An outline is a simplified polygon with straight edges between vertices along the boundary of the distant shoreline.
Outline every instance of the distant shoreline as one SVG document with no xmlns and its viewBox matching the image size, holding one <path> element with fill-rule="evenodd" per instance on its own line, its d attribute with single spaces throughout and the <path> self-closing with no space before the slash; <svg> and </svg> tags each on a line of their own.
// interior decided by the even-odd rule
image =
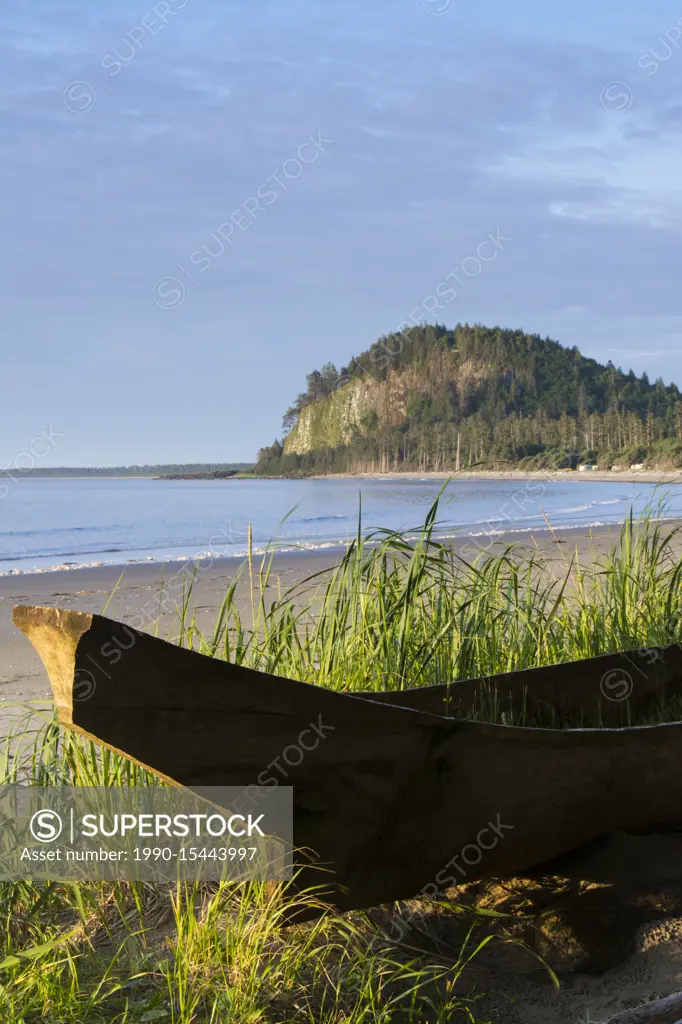
<svg viewBox="0 0 682 1024">
<path fill-rule="evenodd" d="M 511 470 L 417 471 L 413 470 L 365 473 L 327 473 L 256 474 L 240 471 L 214 471 L 180 474 L 109 474 L 41 474 L 34 472 L 21 479 L 62 480 L 105 479 L 175 481 L 220 481 L 299 480 L 303 481 L 340 479 L 391 480 L 501 480 L 551 479 L 555 481 L 606 482 L 637 482 L 682 484 L 682 470 L 639 470 L 607 471 L 527 470 L 509 469 Z"/>
<path fill-rule="evenodd" d="M 351 474 L 316 474 L 304 479 L 332 479 L 336 477 L 347 479 L 380 479 L 441 480 L 480 480 L 484 479 L 503 480 L 550 479 L 554 481 L 607 482 L 624 482 L 671 483 L 682 484 L 682 469 L 669 471 L 654 470 L 628 471 L 572 471 L 526 470 L 464 471 L 457 473 L 453 471 L 423 472 L 409 471 L 400 472 Z"/>
<path fill-rule="evenodd" d="M 155 479 L 167 476 L 194 476 L 217 473 L 248 474 L 253 471 L 256 463 L 234 462 L 217 463 L 165 463 L 119 466 L 54 466 L 8 467 L 0 473 L 0 480 L 4 476 L 14 482 L 18 479 Z"/>
<path fill-rule="evenodd" d="M 239 473 L 229 474 L 214 473 L 210 474 L 191 474 L 155 477 L 162 480 L 248 480 L 252 481 L 267 480 L 281 480 L 300 481 L 341 479 L 418 481 L 425 480 L 506 480 L 551 479 L 555 481 L 606 482 L 637 482 L 682 484 L 682 469 L 676 470 L 599 471 L 501 470 L 436 471 L 420 472 L 412 470 L 381 473 L 333 473 L 243 474 Z"/>
</svg>

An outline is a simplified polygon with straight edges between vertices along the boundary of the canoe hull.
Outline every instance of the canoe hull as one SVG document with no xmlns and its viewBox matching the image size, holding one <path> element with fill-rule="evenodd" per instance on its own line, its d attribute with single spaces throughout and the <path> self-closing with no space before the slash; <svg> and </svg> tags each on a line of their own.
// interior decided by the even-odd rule
<svg viewBox="0 0 682 1024">
<path fill-rule="evenodd" d="M 184 650 L 103 617 L 45 609 L 15 609 L 15 621 L 35 643 L 48 670 L 63 724 L 133 759 L 172 782 L 192 788 L 205 786 L 288 785 L 294 787 L 294 842 L 327 869 L 322 876 L 313 866 L 298 878 L 301 886 L 329 881 L 327 898 L 342 910 L 370 906 L 467 880 L 523 873 L 612 830 L 650 830 L 682 820 L 682 779 L 678 770 L 682 739 L 682 723 L 623 729 L 531 729 L 458 720 L 409 706 L 410 694 L 349 695 L 261 673 Z M 679 685 L 674 669 L 678 647 L 668 662 L 658 660 L 641 683 L 653 692 L 660 684 L 663 663 L 667 687 Z M 532 673 L 521 673 L 525 695 L 532 690 Z M 439 694 L 422 698 L 436 707 Z"/>
</svg>

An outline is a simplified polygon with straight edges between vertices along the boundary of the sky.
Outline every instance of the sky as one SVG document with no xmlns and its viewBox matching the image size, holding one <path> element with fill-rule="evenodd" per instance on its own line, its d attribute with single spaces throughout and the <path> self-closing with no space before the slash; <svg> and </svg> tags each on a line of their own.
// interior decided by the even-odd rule
<svg viewBox="0 0 682 1024">
<path fill-rule="evenodd" d="M 2 233 L 0 467 L 250 461 L 281 432 L 281 415 L 304 386 L 306 373 L 330 360 L 340 366 L 380 337 L 410 322 L 476 323 L 518 328 L 579 347 L 585 355 L 682 385 L 682 318 L 680 292 L 682 89 L 682 8 L 660 0 L 641 5 L 579 0 L 560 8 L 533 0 L 476 4 L 469 0 L 350 0 L 333 5 L 305 0 L 161 0 L 94 4 L 89 0 L 4 0 L 0 15 L 0 226 Z"/>
</svg>

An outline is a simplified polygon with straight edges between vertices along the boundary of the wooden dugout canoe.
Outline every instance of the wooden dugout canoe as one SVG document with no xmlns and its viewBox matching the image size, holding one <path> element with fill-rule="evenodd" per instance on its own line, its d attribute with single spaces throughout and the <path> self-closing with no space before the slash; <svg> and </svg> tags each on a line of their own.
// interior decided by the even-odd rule
<svg viewBox="0 0 682 1024">
<path fill-rule="evenodd" d="M 644 714 L 665 698 L 682 695 L 682 649 L 676 645 L 445 685 L 396 692 L 345 694 L 240 667 L 185 650 L 104 617 L 74 611 L 17 606 L 13 622 L 32 640 L 48 672 L 62 724 L 123 754 L 173 782 L 189 787 L 286 784 L 294 787 L 295 846 L 313 851 L 328 874 L 305 870 L 298 883 L 311 886 L 329 880 L 329 900 L 343 911 L 410 897 L 458 876 L 447 864 L 458 856 L 468 880 L 523 874 L 595 838 L 617 830 L 645 832 L 682 821 L 682 723 L 620 728 L 632 716 Z M 492 699 L 499 711 L 555 714 L 559 728 L 524 728 L 462 720 L 471 710 Z M 612 728 L 561 728 L 597 716 Z"/>
</svg>

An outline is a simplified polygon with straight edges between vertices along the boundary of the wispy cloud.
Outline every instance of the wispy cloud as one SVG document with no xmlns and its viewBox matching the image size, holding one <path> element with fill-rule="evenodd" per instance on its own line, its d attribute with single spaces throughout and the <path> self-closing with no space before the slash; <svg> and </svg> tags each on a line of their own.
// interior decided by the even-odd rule
<svg viewBox="0 0 682 1024">
<path fill-rule="evenodd" d="M 67 0 L 9 1 L 0 16 L 0 224 L 11 256 L 1 282 L 8 335 L 15 342 L 4 368 L 8 377 L 32 373 L 32 394 L 7 400 L 18 443 L 47 396 L 68 413 L 75 460 L 122 460 L 138 444 L 139 422 L 110 436 L 122 396 L 145 404 L 149 425 L 169 414 L 157 384 L 170 387 L 189 348 L 203 381 L 201 395 L 185 394 L 197 446 L 213 403 L 224 410 L 229 392 L 227 434 L 241 439 L 238 446 L 205 457 L 248 457 L 278 430 L 281 411 L 313 364 L 335 357 L 340 363 L 406 316 L 497 223 L 515 240 L 504 257 L 470 280 L 446 318 L 521 324 L 598 354 L 610 344 L 645 351 L 644 324 L 654 324 L 667 340 L 650 347 L 654 364 L 659 354 L 674 349 L 680 205 L 677 196 L 682 55 L 676 52 L 645 84 L 628 110 L 617 116 L 601 104 L 600 93 L 664 34 L 670 23 L 658 0 L 647 11 L 626 12 L 613 0 L 590 16 L 585 2 L 578 0 L 569 26 L 559 9 L 523 24 L 523 13 L 498 5 L 486 15 L 460 1 L 440 16 L 417 0 L 338 7 L 120 1 L 114 8 Z M 213 262 L 191 300 L 170 316 L 149 298 L 153 283 L 200 247 L 319 124 L 334 139 L 333 157 L 318 162 Z M 149 457 L 176 458 L 184 441 L 172 424 Z M 115 364 L 116 339 L 127 352 L 143 347 L 135 374 Z M 111 371 L 103 377 L 101 357 L 89 362 L 82 353 L 100 346 Z M 259 380 L 258 415 L 243 382 Z M 673 355 L 659 355 L 667 374 L 682 373 Z M 575 17 L 584 17 L 584 30 L 574 31 Z"/>
</svg>

